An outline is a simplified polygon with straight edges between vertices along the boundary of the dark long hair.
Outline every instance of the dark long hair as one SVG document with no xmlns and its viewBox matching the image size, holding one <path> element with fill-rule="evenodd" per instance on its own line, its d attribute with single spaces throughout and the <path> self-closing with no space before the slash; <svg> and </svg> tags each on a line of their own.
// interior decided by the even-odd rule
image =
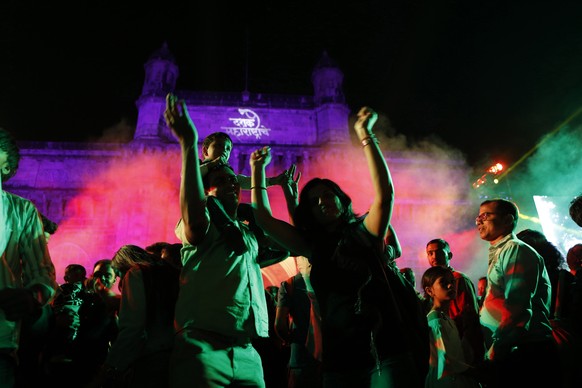
<svg viewBox="0 0 582 388">
<path fill-rule="evenodd" d="M 115 254 L 112 260 L 112 266 L 120 278 L 119 285 L 121 291 L 125 274 L 133 267 L 139 264 L 146 265 L 152 265 L 161 261 L 161 258 L 154 254 L 148 252 L 144 249 L 138 246 L 128 244 L 121 247 Z"/>
<path fill-rule="evenodd" d="M 358 216 L 353 211 L 351 198 L 334 182 L 328 179 L 320 178 L 312 178 L 302 189 L 299 198 L 299 203 L 294 214 L 294 222 L 297 227 L 308 235 L 315 234 L 321 234 L 322 230 L 321 225 L 317 223 L 313 214 L 309 198 L 309 192 L 316 186 L 320 184 L 327 187 L 338 197 L 343 208 L 343 211 L 340 217 L 341 221 L 346 224 L 355 220 Z"/>
<path fill-rule="evenodd" d="M 516 234 L 516 237 L 529 245 L 536 250 L 539 255 L 543 258 L 546 268 L 551 278 L 558 271 L 563 268 L 566 269 L 566 259 L 559 249 L 551 242 L 547 238 L 542 232 L 532 229 L 525 229 Z"/>
</svg>

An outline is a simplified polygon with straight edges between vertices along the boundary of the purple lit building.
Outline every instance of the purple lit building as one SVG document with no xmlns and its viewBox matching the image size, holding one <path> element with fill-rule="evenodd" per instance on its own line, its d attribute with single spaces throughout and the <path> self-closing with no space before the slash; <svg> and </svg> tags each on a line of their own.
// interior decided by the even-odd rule
<svg viewBox="0 0 582 388">
<path fill-rule="evenodd" d="M 339 183 L 353 199 L 355 212 L 364 213 L 370 202 L 371 191 L 365 158 L 358 144 L 351 139 L 349 120 L 354 111 L 347 105 L 342 86 L 344 73 L 324 52 L 312 71 L 313 95 L 274 95 L 248 92 L 228 93 L 202 92 L 175 89 L 179 73 L 178 65 L 165 44 L 146 61 L 143 90 L 137 100 L 138 116 L 133 140 L 126 143 L 109 143 L 31 142 L 21 143 L 22 160 L 18 173 L 5 185 L 7 190 L 32 200 L 43 214 L 60 225 L 50 240 L 49 248 L 57 269 L 57 278 L 61 282 L 65 265 L 72 263 L 82 263 L 90 272 L 96 259 L 109 258 L 124 244 L 148 245 L 157 241 L 177 242 L 173 229 L 180 215 L 178 205 L 180 162 L 178 145 L 164 121 L 165 95 L 171 91 L 185 99 L 201 140 L 210 133 L 220 131 L 228 133 L 234 142 L 230 163 L 238 173 L 250 175 L 248 159 L 250 153 L 261 146 L 271 145 L 274 160 L 266 173 L 274 176 L 295 162 L 303 175 L 300 186 L 315 176 L 329 177 Z M 445 155 L 437 149 L 417 151 L 404 150 L 399 139 L 380 139 L 396 185 L 396 200 L 393 221 L 404 249 L 401 266 L 410 266 L 420 273 L 427 267 L 423 247 L 431 238 L 444 237 L 457 242 L 458 249 L 471 249 L 472 253 L 455 265 L 459 269 L 474 275 L 475 280 L 485 272 L 486 260 L 473 261 L 474 256 L 484 257 L 469 223 L 454 224 L 475 210 L 469 199 L 465 185 L 468 180 L 465 162 L 456 155 Z M 279 265 L 264 269 L 265 285 L 277 284 L 295 272 L 294 261 L 288 260 Z M 269 190 L 275 216 L 286 219 L 287 215 L 280 188 L 272 186 Z M 243 200 L 249 201 L 249 193 L 243 192 Z"/>
</svg>

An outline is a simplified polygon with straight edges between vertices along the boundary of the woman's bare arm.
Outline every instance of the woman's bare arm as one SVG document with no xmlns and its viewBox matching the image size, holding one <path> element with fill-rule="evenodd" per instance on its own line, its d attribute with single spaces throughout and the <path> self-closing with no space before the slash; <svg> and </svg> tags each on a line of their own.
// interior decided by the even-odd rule
<svg viewBox="0 0 582 388">
<path fill-rule="evenodd" d="M 306 242 L 298 230 L 292 225 L 286 222 L 273 217 L 271 210 L 266 188 L 265 167 L 271 162 L 271 156 L 269 147 L 264 147 L 251 153 L 250 161 L 252 172 L 251 177 L 252 181 L 251 190 L 251 196 L 254 215 L 259 226 L 273 239 L 284 248 L 290 251 L 292 255 L 310 256 L 310 251 Z"/>
</svg>

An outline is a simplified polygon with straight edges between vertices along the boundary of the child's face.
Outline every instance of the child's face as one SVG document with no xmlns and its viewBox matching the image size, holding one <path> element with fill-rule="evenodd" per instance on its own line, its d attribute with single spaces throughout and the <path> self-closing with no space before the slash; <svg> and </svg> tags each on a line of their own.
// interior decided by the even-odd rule
<svg viewBox="0 0 582 388">
<path fill-rule="evenodd" d="M 454 276 L 441 276 L 434 282 L 431 288 L 431 295 L 434 300 L 445 301 L 449 300 L 453 300 L 456 296 L 456 291 L 454 285 Z"/>
<path fill-rule="evenodd" d="M 203 149 L 204 160 L 214 160 L 218 158 L 223 158 L 223 162 L 228 162 L 232 148 L 232 143 L 227 139 L 218 138 L 211 143 L 208 147 Z"/>
</svg>

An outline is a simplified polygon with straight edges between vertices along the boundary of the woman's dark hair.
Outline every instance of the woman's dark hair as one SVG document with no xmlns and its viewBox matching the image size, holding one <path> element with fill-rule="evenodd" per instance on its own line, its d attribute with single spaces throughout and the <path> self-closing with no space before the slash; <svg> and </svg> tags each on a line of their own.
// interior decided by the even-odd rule
<svg viewBox="0 0 582 388">
<path fill-rule="evenodd" d="M 517 238 L 526 243 L 536 250 L 539 255 L 543 258 L 546 269 L 551 276 L 559 270 L 566 267 L 566 259 L 559 249 L 551 242 L 547 240 L 546 236 L 542 232 L 531 229 L 525 229 L 516 234 Z"/>
<path fill-rule="evenodd" d="M 313 214 L 309 198 L 309 192 L 316 186 L 321 184 L 329 188 L 339 199 L 343 209 L 340 219 L 346 223 L 356 220 L 357 216 L 353 211 L 351 198 L 334 182 L 328 179 L 318 178 L 312 178 L 302 189 L 299 198 L 299 202 L 293 217 L 295 225 L 301 230 L 309 233 L 310 231 L 316 232 L 321 230 L 321 226 L 317 223 Z"/>
<path fill-rule="evenodd" d="M 162 242 L 156 242 L 145 247 L 145 250 L 150 253 L 157 255 L 161 257 L 164 249 L 168 249 L 168 248 L 171 244 L 168 242 L 160 241 Z"/>
<path fill-rule="evenodd" d="M 139 264 L 151 265 L 162 260 L 159 256 L 148 252 L 144 249 L 135 245 L 124 245 L 116 252 L 112 260 L 112 266 L 120 278 L 119 284 L 119 288 L 122 289 L 124 276 L 131 268 Z"/>
</svg>

